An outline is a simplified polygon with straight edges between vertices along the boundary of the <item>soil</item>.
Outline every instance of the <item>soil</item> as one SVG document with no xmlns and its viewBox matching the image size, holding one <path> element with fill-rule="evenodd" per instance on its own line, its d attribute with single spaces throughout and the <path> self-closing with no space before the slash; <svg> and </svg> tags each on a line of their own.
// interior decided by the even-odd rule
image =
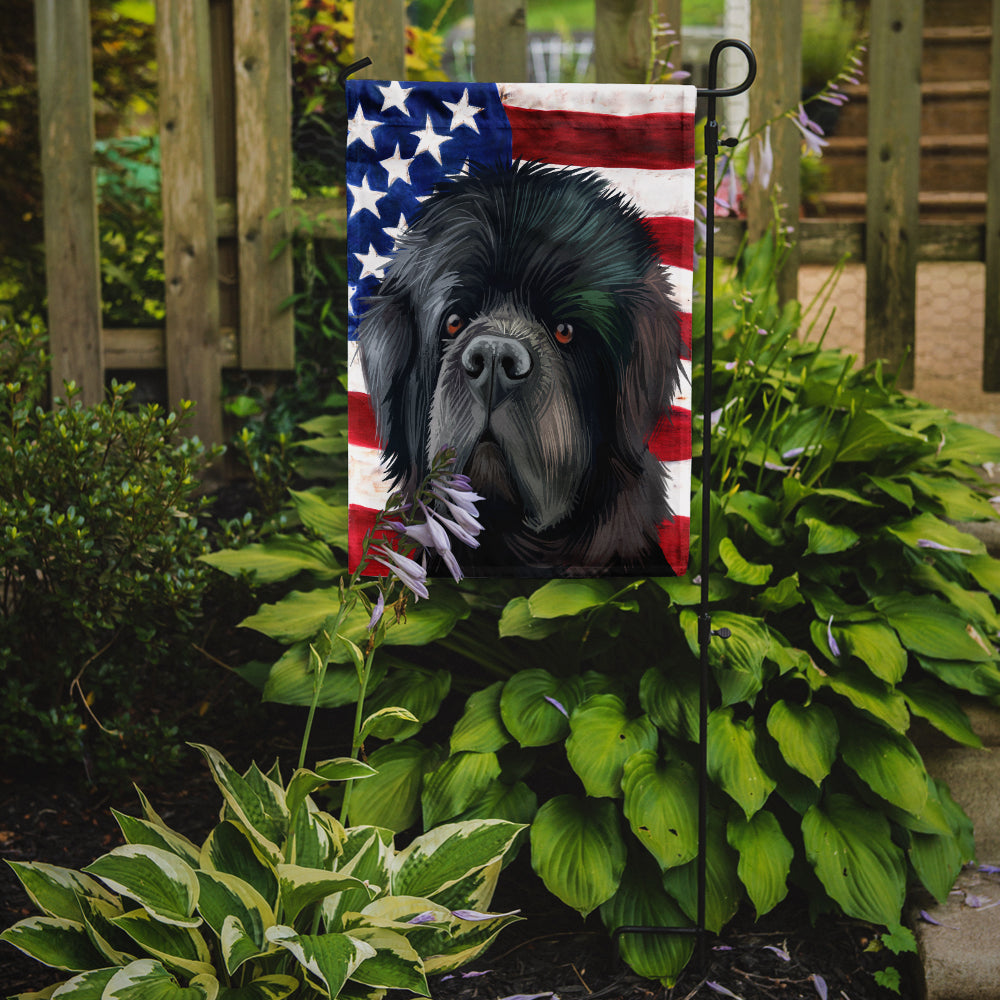
<svg viewBox="0 0 1000 1000">
<path fill-rule="evenodd" d="M 493 1000 L 515 997 L 633 1000 L 686 1000 L 732 996 L 752 1000 L 830 997 L 839 1000 L 886 1000 L 892 995 L 874 983 L 874 973 L 892 964 L 903 974 L 901 995 L 917 996 L 910 969 L 884 951 L 866 950 L 874 939 L 873 928 L 855 921 L 825 917 L 811 926 L 803 900 L 790 899 L 757 924 L 749 913 L 740 913 L 720 937 L 707 936 L 704 947 L 705 967 L 700 970 L 696 957 L 672 990 L 637 976 L 618 960 L 595 915 L 585 922 L 548 894 L 522 856 L 503 873 L 493 907 L 500 911 L 520 908 L 525 920 L 503 931 L 490 950 L 469 968 L 449 977 L 431 977 L 431 991 L 435 1000 Z M 139 809 L 134 793 L 103 794 L 55 775 L 26 777 L 8 775 L 0 780 L 0 859 L 37 860 L 78 869 L 122 842 L 111 807 L 137 816 Z M 217 816 L 220 798 L 206 768 L 192 756 L 193 766 L 148 794 L 164 821 L 197 841 L 206 835 Z M 62 978 L 6 944 L 0 944 L 0 995 L 40 989 Z M 5 927 L 35 912 L 7 865 L 0 866 L 0 927 Z M 235 763 L 247 762 L 252 748 L 245 735 L 237 740 L 219 739 L 218 746 Z M 271 719 L 268 745 L 292 746 L 292 731 L 288 718 Z"/>
</svg>

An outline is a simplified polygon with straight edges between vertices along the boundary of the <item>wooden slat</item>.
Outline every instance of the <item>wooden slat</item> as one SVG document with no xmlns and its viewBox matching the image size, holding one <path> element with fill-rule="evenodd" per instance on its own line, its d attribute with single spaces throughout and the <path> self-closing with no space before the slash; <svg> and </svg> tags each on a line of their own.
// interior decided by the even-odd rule
<svg viewBox="0 0 1000 1000">
<path fill-rule="evenodd" d="M 527 41 L 525 11 L 525 0 L 474 0 L 475 42 L 474 74 L 477 81 L 521 82 L 527 79 Z"/>
<path fill-rule="evenodd" d="M 405 29 L 406 23 L 405 0 L 355 0 L 355 58 L 370 57 L 372 65 L 354 74 L 357 78 L 399 80 L 406 79 L 405 62 Z"/>
<path fill-rule="evenodd" d="M 650 45 L 650 0 L 595 0 L 594 60 L 597 83 L 642 83 L 647 81 Z"/>
<path fill-rule="evenodd" d="M 52 355 L 51 383 L 54 395 L 63 395 L 63 381 L 75 381 L 81 390 L 80 399 L 86 404 L 98 403 L 103 397 L 103 363 L 100 333 L 101 316 L 99 256 L 94 159 L 91 42 L 88 0 L 35 0 L 42 167 L 44 186 L 44 221 L 50 351 Z"/>
<path fill-rule="evenodd" d="M 223 435 L 220 385 L 218 261 L 215 207 L 214 153 L 208 6 L 206 0 L 160 0 L 157 6 L 157 57 L 159 73 L 160 126 L 166 291 L 166 354 L 169 404 L 188 398 L 197 404 L 191 431 L 206 442 L 220 443 Z"/>
<path fill-rule="evenodd" d="M 991 72 L 991 93 L 989 113 L 989 138 L 985 251 L 986 269 L 983 388 L 990 392 L 1000 391 L 1000 0 L 994 0 L 992 13 Z"/>
<path fill-rule="evenodd" d="M 781 206 L 781 226 L 793 229 L 792 238 L 797 238 L 800 181 L 799 166 L 801 135 L 792 122 L 779 116 L 799 103 L 801 87 L 802 4 L 797 0 L 761 0 L 751 6 L 751 39 L 759 69 L 756 80 L 749 92 L 751 134 L 773 119 L 778 118 L 771 127 L 774 166 L 768 187 L 764 189 L 757 179 L 747 193 L 746 204 L 751 238 L 756 239 L 764 234 L 774 219 L 774 202 Z M 796 242 L 789 250 L 777 279 L 779 298 L 784 301 L 796 298 L 799 251 Z"/>
<path fill-rule="evenodd" d="M 107 370 L 162 370 L 166 364 L 165 329 L 152 328 L 111 328 L 101 331 L 106 366 Z M 223 326 L 220 330 L 220 357 L 223 367 L 235 367 L 239 365 L 236 332 L 234 328 Z"/>
<path fill-rule="evenodd" d="M 236 87 L 237 216 L 240 302 L 239 323 L 240 365 L 245 369 L 293 369 L 295 364 L 293 312 L 283 304 L 293 292 L 293 275 L 288 212 L 291 200 L 292 153 L 291 146 L 290 8 L 287 0 L 245 0 L 233 6 L 233 59 Z"/>
<path fill-rule="evenodd" d="M 907 0 L 872 0 L 870 15 L 868 159 L 867 163 L 866 262 L 867 266 L 865 360 L 886 359 L 893 370 L 899 369 L 901 388 L 913 387 L 915 359 L 916 283 L 921 96 L 920 86 L 923 4 Z"/>
</svg>

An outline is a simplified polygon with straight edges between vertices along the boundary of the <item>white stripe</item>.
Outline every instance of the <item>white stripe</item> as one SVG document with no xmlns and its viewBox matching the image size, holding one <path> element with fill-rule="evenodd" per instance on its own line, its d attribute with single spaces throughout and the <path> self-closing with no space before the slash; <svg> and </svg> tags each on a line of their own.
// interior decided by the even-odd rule
<svg viewBox="0 0 1000 1000">
<path fill-rule="evenodd" d="M 691 460 L 682 460 L 671 462 L 661 462 L 664 472 L 664 483 L 666 499 L 670 509 L 676 516 L 690 517 L 691 503 Z"/>
<path fill-rule="evenodd" d="M 355 340 L 348 340 L 347 345 L 347 357 L 348 391 L 353 392 L 368 393 L 361 364 L 361 350 L 359 342 Z"/>
<path fill-rule="evenodd" d="M 689 269 L 665 264 L 664 270 L 671 284 L 672 290 L 672 298 L 680 312 L 688 314 L 692 313 L 693 279 L 693 272 Z"/>
<path fill-rule="evenodd" d="M 378 511 L 383 510 L 390 493 L 388 485 L 384 480 L 380 460 L 380 450 L 358 445 L 348 444 L 348 499 L 350 505 L 366 507 Z"/>
<path fill-rule="evenodd" d="M 618 190 L 629 196 L 645 216 L 670 216 L 694 220 L 694 198 L 695 172 L 693 167 L 670 170 L 655 170 L 632 168 L 595 167 L 590 169 L 603 177 Z"/>
<path fill-rule="evenodd" d="M 692 364 L 691 360 L 686 359 L 680 361 L 679 367 L 680 367 L 681 376 L 678 390 L 674 397 L 673 404 L 673 408 L 681 410 L 691 410 L 691 390 Z"/>
<path fill-rule="evenodd" d="M 664 85 L 576 84 L 545 84 L 501 83 L 497 85 L 502 103 L 520 108 L 535 110 L 553 110 L 620 115 L 660 113 L 684 113 L 694 115 L 697 92 L 693 86 Z"/>
</svg>

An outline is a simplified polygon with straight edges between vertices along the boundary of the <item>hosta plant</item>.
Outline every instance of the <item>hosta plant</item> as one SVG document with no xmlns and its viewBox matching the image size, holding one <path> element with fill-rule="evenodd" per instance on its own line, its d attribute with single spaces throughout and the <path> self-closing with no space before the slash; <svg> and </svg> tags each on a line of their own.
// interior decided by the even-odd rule
<svg viewBox="0 0 1000 1000">
<path fill-rule="evenodd" d="M 276 767 L 265 773 L 254 764 L 241 775 L 216 750 L 201 746 L 224 802 L 220 820 L 200 846 L 167 826 L 140 792 L 143 818 L 115 813 L 126 841 L 79 872 L 43 863 L 12 862 L 11 866 L 40 912 L 6 929 L 0 938 L 67 976 L 59 986 L 37 995 L 73 1000 L 275 1000 L 286 997 L 380 998 L 393 988 L 428 997 L 427 975 L 453 969 L 476 957 L 517 914 L 488 912 L 500 867 L 522 827 L 500 820 L 446 824 L 397 850 L 391 831 L 372 826 L 346 828 L 316 805 L 311 795 L 329 782 L 369 779 L 374 769 L 352 758 L 339 758 L 297 770 L 285 784 Z"/>
</svg>

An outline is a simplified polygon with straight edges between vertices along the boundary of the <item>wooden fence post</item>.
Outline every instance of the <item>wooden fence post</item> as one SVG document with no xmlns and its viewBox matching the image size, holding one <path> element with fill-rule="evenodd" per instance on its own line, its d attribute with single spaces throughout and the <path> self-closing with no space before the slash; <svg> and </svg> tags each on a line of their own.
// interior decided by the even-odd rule
<svg viewBox="0 0 1000 1000">
<path fill-rule="evenodd" d="M 754 132 L 766 122 L 797 106 L 801 99 L 801 62 L 802 6 L 799 0 L 761 0 L 751 6 L 751 39 L 759 69 L 755 84 L 749 91 L 750 131 Z M 798 271 L 800 262 L 799 231 L 801 133 L 788 119 L 779 119 L 771 127 L 774 167 L 767 188 L 763 188 L 757 178 L 746 194 L 749 239 L 756 240 L 763 236 L 774 219 L 773 201 L 778 201 L 780 226 L 793 228 L 793 241 L 777 279 L 778 294 L 781 301 L 795 299 L 798 293 Z M 734 132 L 739 123 L 733 123 L 729 131 Z"/>
<path fill-rule="evenodd" d="M 475 42 L 474 76 L 479 81 L 523 82 L 527 77 L 527 39 L 524 0 L 474 0 Z"/>
<path fill-rule="evenodd" d="M 44 219 L 49 338 L 52 361 L 51 384 L 53 395 L 62 395 L 64 381 L 75 381 L 81 389 L 80 400 L 88 406 L 100 402 L 104 394 L 97 203 L 94 161 L 93 85 L 89 0 L 35 0 L 41 151 L 44 186 Z"/>
<path fill-rule="evenodd" d="M 1000 0 L 993 0 L 992 11 L 991 73 L 990 92 L 986 230 L 985 249 L 986 271 L 983 381 L 983 391 L 993 392 L 1000 391 Z"/>
<path fill-rule="evenodd" d="M 156 22 L 164 231 L 164 265 L 166 281 L 166 348 L 168 399 L 172 405 L 184 398 L 198 403 L 191 431 L 208 443 L 220 443 L 223 437 L 220 382 L 218 265 L 209 16 L 207 0 L 158 0 Z"/>
<path fill-rule="evenodd" d="M 651 31 L 650 18 L 657 0 L 595 0 L 594 60 L 597 83 L 645 83 L 648 77 L 651 45 Z"/>
<path fill-rule="evenodd" d="M 358 78 L 389 80 L 405 80 L 405 35 L 406 19 L 405 0 L 355 0 L 355 58 L 370 57 L 372 65 L 354 74 Z"/>
<path fill-rule="evenodd" d="M 259 0 L 235 3 L 233 10 L 234 63 L 236 92 L 237 232 L 239 252 L 239 350 L 242 369 L 294 369 L 294 317 L 290 308 L 281 306 L 293 292 L 290 209 L 292 164 L 291 137 L 290 9 L 287 0 Z M 285 247 L 275 256 L 275 249 L 284 241 Z"/>
<path fill-rule="evenodd" d="M 866 313 L 865 360 L 884 359 L 900 371 L 900 388 L 913 387 L 916 308 L 916 269 L 918 248 L 922 30 L 924 0 L 872 0 L 870 12 L 869 90 L 866 235 Z"/>
</svg>

